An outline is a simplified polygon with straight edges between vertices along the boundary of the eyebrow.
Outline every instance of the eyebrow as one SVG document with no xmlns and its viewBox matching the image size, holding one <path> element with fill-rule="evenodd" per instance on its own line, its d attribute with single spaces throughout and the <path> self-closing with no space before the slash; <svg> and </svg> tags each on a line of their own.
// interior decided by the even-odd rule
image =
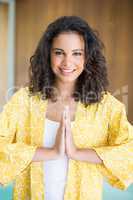
<svg viewBox="0 0 133 200">
<path fill-rule="evenodd" d="M 63 49 L 57 48 L 52 48 L 52 50 L 56 50 L 65 51 Z M 84 49 L 74 49 L 71 51 L 84 51 Z"/>
</svg>

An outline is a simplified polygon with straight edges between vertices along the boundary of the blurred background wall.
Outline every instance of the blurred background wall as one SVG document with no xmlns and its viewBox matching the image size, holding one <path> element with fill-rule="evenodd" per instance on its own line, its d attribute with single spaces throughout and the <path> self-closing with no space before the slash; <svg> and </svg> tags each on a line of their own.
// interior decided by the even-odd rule
<svg viewBox="0 0 133 200">
<path fill-rule="evenodd" d="M 7 89 L 7 80 L 8 78 L 7 75 L 8 77 L 7 73 L 8 75 L 7 68 L 7 40 L 8 36 L 7 38 L 8 32 L 8 4 L 0 4 L 0 105 L 3 105 L 5 102 L 5 95 L 4 95 Z"/>
<path fill-rule="evenodd" d="M 132 82 L 133 66 L 133 58 L 132 54 L 133 50 L 133 27 L 132 23 L 133 19 L 133 0 L 36 0 L 17 0 L 15 1 L 11 0 L 9 1 L 0 1 L 0 67 L 0 105 L 3 106 L 5 99 L 5 94 L 9 87 L 14 87 L 18 89 L 28 81 L 28 77 L 29 59 L 33 54 L 39 40 L 47 25 L 58 17 L 64 15 L 78 15 L 87 20 L 91 27 L 98 31 L 105 45 L 105 55 L 107 59 L 110 84 L 109 90 L 120 100 L 125 103 L 129 120 L 132 124 L 133 118 L 133 87 Z M 116 199 L 130 200 L 133 195 L 133 189 L 131 185 L 128 190 L 124 192 L 114 189 L 105 182 L 104 193 L 104 198 L 109 200 L 113 198 Z M 14 7 L 15 16 L 14 20 L 15 24 L 13 45 L 14 43 L 14 52 L 7 53 L 7 47 L 8 49 L 7 41 L 13 42 L 10 38 L 9 29 L 11 28 L 8 23 L 10 19 L 8 9 L 9 11 L 9 3 L 12 3 L 15 2 Z M 9 60 L 14 58 L 14 61 L 9 62 Z M 12 80 L 10 85 L 10 79 Z"/>
<path fill-rule="evenodd" d="M 15 30 L 14 34 L 15 40 L 15 45 L 14 49 L 15 53 L 14 58 L 14 83 L 15 87 L 19 87 L 24 85 L 28 80 L 28 74 L 29 60 L 34 51 L 41 36 L 47 26 L 50 22 L 54 20 L 58 17 L 62 15 L 78 15 L 82 17 L 87 20 L 90 25 L 95 29 L 99 31 L 101 37 L 105 45 L 105 54 L 107 59 L 108 65 L 108 69 L 110 84 L 109 90 L 119 99 L 123 101 L 126 105 L 129 119 L 131 122 L 133 118 L 133 106 L 132 102 L 133 98 L 132 87 L 132 76 L 133 70 L 132 66 L 133 62 L 133 55 L 132 57 L 133 47 L 132 43 L 133 28 L 132 24 L 133 16 L 133 0 L 61 0 L 16 0 L 15 13 Z M 0 64 L 0 70 L 2 78 L 0 81 L 2 81 L 0 88 L 0 92 L 6 90 L 2 88 L 9 88 L 12 84 L 6 84 L 7 64 L 7 60 L 13 56 L 8 55 L 8 59 L 6 56 L 7 40 L 7 8 L 7 3 L 3 3 L 0 3 L 0 28 L 1 32 L 0 41 L 0 49 L 1 53 Z M 10 71 L 10 75 L 7 77 L 11 79 L 11 66 L 8 66 L 8 71 Z M 4 102 L 0 100 L 0 105 Z M 13 0 L 10 0 L 9 2 L 13 2 Z M 3 0 L 5 2 L 8 0 Z"/>
<path fill-rule="evenodd" d="M 129 120 L 133 120 L 133 94 L 132 90 L 133 88 L 132 84 L 133 64 L 133 55 L 132 57 L 133 47 L 132 43 L 133 28 L 132 22 L 133 18 L 133 0 L 55 0 L 22 0 L 17 0 L 16 3 L 16 51 L 15 84 L 18 86 L 22 85 L 28 80 L 28 76 L 29 58 L 33 54 L 39 40 L 47 25 L 56 18 L 62 15 L 78 15 L 82 17 L 87 20 L 90 25 L 95 29 L 99 31 L 101 37 L 105 45 L 105 54 L 107 58 L 108 64 L 108 68 L 110 84 L 110 89 L 120 100 L 124 100 L 128 108 L 126 100 L 126 95 L 128 95 L 128 100 L 129 108 L 126 109 L 130 111 L 128 114 Z"/>
</svg>

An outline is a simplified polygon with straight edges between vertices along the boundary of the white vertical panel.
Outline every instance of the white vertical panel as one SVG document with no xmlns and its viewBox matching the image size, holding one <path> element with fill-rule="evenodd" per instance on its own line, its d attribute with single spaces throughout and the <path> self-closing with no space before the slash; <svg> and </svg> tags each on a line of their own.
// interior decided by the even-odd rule
<svg viewBox="0 0 133 200">
<path fill-rule="evenodd" d="M 7 83 L 8 87 L 8 96 L 11 96 L 13 93 L 13 88 L 16 86 L 14 84 L 15 80 L 15 76 L 14 78 L 15 74 L 15 0 L 11 0 L 9 1 L 8 18 L 8 57 L 7 55 L 8 59 L 8 85 Z"/>
</svg>

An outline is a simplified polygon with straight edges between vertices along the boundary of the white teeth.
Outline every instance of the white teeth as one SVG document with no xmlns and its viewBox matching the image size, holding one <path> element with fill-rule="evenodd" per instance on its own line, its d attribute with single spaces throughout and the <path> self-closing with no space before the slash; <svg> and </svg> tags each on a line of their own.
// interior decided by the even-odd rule
<svg viewBox="0 0 133 200">
<path fill-rule="evenodd" d="M 71 70 L 61 69 L 61 71 L 70 73 L 71 72 L 75 71 L 73 70 Z"/>
</svg>

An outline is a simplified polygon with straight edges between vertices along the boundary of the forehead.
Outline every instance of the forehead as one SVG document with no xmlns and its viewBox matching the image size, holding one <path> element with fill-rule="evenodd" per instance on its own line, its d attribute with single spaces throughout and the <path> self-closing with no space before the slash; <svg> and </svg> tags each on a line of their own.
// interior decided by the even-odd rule
<svg viewBox="0 0 133 200">
<path fill-rule="evenodd" d="M 62 32 L 64 33 L 60 33 L 57 37 L 54 38 L 52 43 L 52 47 L 56 48 L 57 47 L 68 48 L 66 47 L 73 49 L 77 48 L 81 48 L 84 49 L 84 40 L 83 36 L 75 32 Z"/>
</svg>

